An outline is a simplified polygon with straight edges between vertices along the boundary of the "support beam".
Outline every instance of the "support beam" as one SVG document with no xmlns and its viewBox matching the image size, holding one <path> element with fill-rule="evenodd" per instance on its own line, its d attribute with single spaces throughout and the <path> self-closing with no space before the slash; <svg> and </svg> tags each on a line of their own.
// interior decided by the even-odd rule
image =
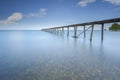
<svg viewBox="0 0 120 80">
<path fill-rule="evenodd" d="M 93 32 L 94 28 L 94 24 L 92 24 L 92 28 L 90 37 L 90 41 L 92 41 Z"/>
<path fill-rule="evenodd" d="M 101 31 L 101 39 L 103 42 L 104 34 L 104 24 L 102 24 Z"/>
<path fill-rule="evenodd" d="M 74 37 L 77 38 L 77 26 L 74 26 Z"/>
<path fill-rule="evenodd" d="M 86 34 L 85 25 L 84 28 L 84 38 L 86 38 Z"/>
<path fill-rule="evenodd" d="M 67 38 L 69 35 L 69 27 L 67 27 Z"/>
</svg>

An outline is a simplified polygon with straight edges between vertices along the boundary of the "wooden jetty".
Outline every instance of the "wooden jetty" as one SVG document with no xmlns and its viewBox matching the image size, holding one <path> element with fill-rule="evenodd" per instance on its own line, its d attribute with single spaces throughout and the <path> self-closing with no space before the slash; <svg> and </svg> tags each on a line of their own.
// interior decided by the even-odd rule
<svg viewBox="0 0 120 80">
<path fill-rule="evenodd" d="M 84 33 L 84 39 L 86 36 L 86 31 L 91 28 L 90 39 L 91 42 L 92 40 L 92 38 L 94 29 L 94 25 L 101 25 L 101 39 L 103 42 L 104 34 L 104 26 L 105 28 L 104 24 L 111 23 L 113 23 L 120 22 L 120 18 L 113 18 L 115 19 L 110 19 L 98 21 L 90 22 L 82 23 L 78 24 L 74 24 L 65 26 L 55 27 L 42 29 L 42 31 L 45 31 L 58 34 L 59 33 L 64 33 L 64 30 L 66 27 L 67 31 L 67 36 L 69 36 L 69 30 L 70 28 L 74 28 L 74 36 L 72 37 L 76 38 L 82 34 Z M 77 28 L 79 27 L 83 27 L 83 32 L 78 35 L 77 34 Z M 91 26 L 86 29 L 86 25 L 87 26 L 89 25 Z"/>
</svg>

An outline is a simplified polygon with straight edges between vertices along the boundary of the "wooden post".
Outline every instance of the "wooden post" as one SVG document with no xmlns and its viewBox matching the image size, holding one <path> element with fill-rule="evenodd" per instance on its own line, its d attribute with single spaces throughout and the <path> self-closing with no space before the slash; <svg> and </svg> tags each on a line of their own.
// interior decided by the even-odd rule
<svg viewBox="0 0 120 80">
<path fill-rule="evenodd" d="M 85 26 L 84 27 L 84 39 L 86 37 L 86 33 Z"/>
<path fill-rule="evenodd" d="M 92 24 L 92 28 L 90 37 L 90 41 L 92 41 L 93 32 L 94 28 L 94 24 Z"/>
<path fill-rule="evenodd" d="M 104 24 L 102 24 L 101 33 L 101 39 L 103 42 L 104 34 Z"/>
<path fill-rule="evenodd" d="M 58 34 L 60 34 L 61 30 L 62 29 L 58 28 Z"/>
<path fill-rule="evenodd" d="M 77 26 L 74 26 L 74 36 L 76 39 L 77 35 Z"/>
<path fill-rule="evenodd" d="M 67 38 L 69 35 L 69 27 L 67 27 Z"/>
<path fill-rule="evenodd" d="M 60 34 L 63 35 L 63 28 L 60 28 Z M 61 29 L 62 29 L 62 30 L 61 31 Z"/>
<path fill-rule="evenodd" d="M 58 28 L 56 28 L 56 33 L 58 36 Z"/>
<path fill-rule="evenodd" d="M 53 33 L 53 29 L 51 29 L 51 33 Z"/>
<path fill-rule="evenodd" d="M 55 35 L 56 33 L 56 28 L 55 30 Z"/>
<path fill-rule="evenodd" d="M 53 29 L 54 31 L 54 35 L 55 33 L 55 29 Z"/>
<path fill-rule="evenodd" d="M 49 34 L 51 32 L 50 28 L 49 30 Z"/>
<path fill-rule="evenodd" d="M 62 27 L 62 31 L 64 35 L 64 27 Z"/>
</svg>

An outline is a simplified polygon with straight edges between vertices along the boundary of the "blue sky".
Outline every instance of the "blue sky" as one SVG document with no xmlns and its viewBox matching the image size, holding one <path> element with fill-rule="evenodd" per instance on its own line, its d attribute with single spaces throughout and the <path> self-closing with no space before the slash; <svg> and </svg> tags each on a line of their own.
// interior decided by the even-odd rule
<svg viewBox="0 0 120 80">
<path fill-rule="evenodd" d="M 39 29 L 47 27 L 60 26 L 70 24 L 80 23 L 93 21 L 100 20 L 115 18 L 120 17 L 120 0 L 0 0 L 0 29 Z"/>
</svg>

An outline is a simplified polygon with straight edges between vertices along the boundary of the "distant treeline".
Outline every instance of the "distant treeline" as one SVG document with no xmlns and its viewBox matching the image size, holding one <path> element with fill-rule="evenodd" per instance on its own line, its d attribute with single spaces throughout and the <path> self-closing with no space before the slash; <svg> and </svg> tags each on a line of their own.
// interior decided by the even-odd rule
<svg viewBox="0 0 120 80">
<path fill-rule="evenodd" d="M 112 25 L 109 29 L 109 30 L 114 31 L 119 31 L 120 29 L 120 25 L 116 23 L 112 24 Z"/>
</svg>

